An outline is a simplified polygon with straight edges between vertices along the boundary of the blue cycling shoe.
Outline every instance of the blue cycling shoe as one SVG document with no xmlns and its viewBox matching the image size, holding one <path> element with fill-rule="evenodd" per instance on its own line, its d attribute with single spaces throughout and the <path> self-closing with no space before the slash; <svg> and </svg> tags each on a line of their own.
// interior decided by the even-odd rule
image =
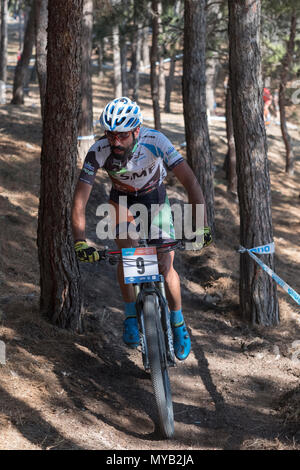
<svg viewBox="0 0 300 470">
<path fill-rule="evenodd" d="M 127 317 L 124 321 L 123 340 L 126 345 L 133 348 L 139 347 L 138 346 L 140 342 L 140 338 L 137 319 L 136 317 Z"/>
<path fill-rule="evenodd" d="M 178 360 L 185 360 L 188 356 L 191 350 L 191 342 L 190 337 L 184 321 L 181 325 L 176 326 L 172 326 L 174 343 L 174 348 L 175 356 L 176 356 Z"/>
</svg>

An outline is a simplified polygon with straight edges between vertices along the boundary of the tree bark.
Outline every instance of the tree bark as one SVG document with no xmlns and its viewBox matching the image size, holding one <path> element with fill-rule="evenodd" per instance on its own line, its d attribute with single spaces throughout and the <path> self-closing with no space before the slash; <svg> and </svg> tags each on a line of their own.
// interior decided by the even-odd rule
<svg viewBox="0 0 300 470">
<path fill-rule="evenodd" d="M 172 55 L 170 65 L 169 74 L 166 80 L 165 104 L 164 109 L 165 113 L 170 113 L 171 111 L 170 107 L 171 99 L 171 93 L 173 89 L 174 85 L 174 79 L 176 63 L 176 59 L 175 57 L 176 53 L 174 52 Z"/>
<path fill-rule="evenodd" d="M 92 65 L 91 61 L 92 51 L 92 40 L 93 18 L 93 0 L 83 0 L 83 11 L 82 34 L 82 57 L 81 80 L 81 106 L 78 125 L 78 135 L 85 138 L 78 140 L 78 156 L 82 163 L 90 147 L 94 141 L 92 137 L 93 133 L 93 111 L 92 94 L 93 96 L 92 87 Z"/>
<path fill-rule="evenodd" d="M 79 98 L 81 82 L 81 50 L 82 0 L 51 0 L 49 4 L 47 62 L 47 83 L 41 159 L 41 182 L 38 229 L 38 251 L 40 267 L 40 285 L 41 289 L 40 304 L 41 313 L 49 318 L 55 324 L 61 327 L 81 331 L 81 313 L 82 295 L 79 270 L 73 245 L 71 225 L 71 207 L 76 175 L 77 135 L 77 126 L 80 103 Z"/>
<path fill-rule="evenodd" d="M 162 45 L 161 41 L 159 41 L 158 46 L 158 59 L 159 63 L 158 72 L 159 96 L 159 100 L 161 109 L 165 108 L 164 107 L 165 101 L 166 85 L 166 81 L 164 63 L 163 45 Z M 159 24 L 158 28 L 159 28 L 158 33 L 160 37 L 163 33 L 162 18 L 162 1 L 158 1 L 158 15 L 159 13 L 158 20 Z"/>
<path fill-rule="evenodd" d="M 0 104 L 6 104 L 6 93 L 7 69 L 7 43 L 8 39 L 7 34 L 7 16 L 8 12 L 7 5 L 7 0 L 1 0 L 0 6 L 1 8 L 0 13 L 1 11 L 0 20 Z"/>
<path fill-rule="evenodd" d="M 171 94 L 173 90 L 174 84 L 174 80 L 176 65 L 176 59 L 177 41 L 176 41 L 171 45 L 170 50 L 170 55 L 171 59 L 168 77 L 166 79 L 166 85 L 165 100 L 164 111 L 168 113 L 172 112 L 171 111 L 170 107 L 171 101 Z M 180 15 L 181 1 L 182 0 L 177 0 L 175 1 L 174 10 L 174 16 L 177 17 Z"/>
<path fill-rule="evenodd" d="M 267 143 L 263 113 L 260 38 L 260 14 L 261 4 L 260 0 L 229 0 L 229 36 L 230 78 L 232 97 L 233 120 L 236 152 L 238 183 L 238 193 L 240 208 L 240 244 L 247 249 L 273 242 L 269 169 L 267 155 Z M 241 256 L 240 267 L 240 306 L 243 318 L 254 324 L 269 326 L 276 326 L 279 322 L 279 314 L 276 285 L 269 275 L 264 271 L 250 258 L 248 254 L 244 252 Z M 274 271 L 274 254 L 261 256 L 262 261 Z"/>
<path fill-rule="evenodd" d="M 164 60 L 162 55 L 160 55 L 159 58 L 159 70 L 158 74 L 159 90 L 159 100 L 161 109 L 163 109 L 165 104 L 166 90 L 166 79 L 164 65 Z"/>
<path fill-rule="evenodd" d="M 35 0 L 35 23 L 36 45 L 36 66 L 39 84 L 40 92 L 41 112 L 42 118 L 44 115 L 44 110 L 46 89 L 47 75 L 47 37 L 48 15 L 48 0 Z"/>
<path fill-rule="evenodd" d="M 215 114 L 215 108 L 216 104 L 215 93 L 217 81 L 217 77 L 219 69 L 219 63 L 216 52 L 213 52 L 210 57 L 206 59 L 206 82 L 207 80 L 206 87 L 207 107 L 209 110 L 211 115 Z"/>
<path fill-rule="evenodd" d="M 122 90 L 121 69 L 120 51 L 119 40 L 119 27 L 117 26 L 113 26 L 112 37 L 113 35 L 113 56 L 114 78 L 114 95 L 116 98 L 122 96 Z"/>
<path fill-rule="evenodd" d="M 233 123 L 232 114 L 232 97 L 230 85 L 230 81 L 228 81 L 226 93 L 226 128 L 228 151 L 228 157 L 226 168 L 226 177 L 228 181 L 227 190 L 233 193 L 237 193 L 237 185 L 236 162 L 236 155 L 234 137 Z"/>
<path fill-rule="evenodd" d="M 28 71 L 30 61 L 32 54 L 33 47 L 35 39 L 35 7 L 32 5 L 29 15 L 25 30 L 23 50 L 20 59 L 17 64 L 15 71 L 13 89 L 13 96 L 11 102 L 11 104 L 19 105 L 24 104 L 24 86 L 26 82 L 26 78 Z"/>
<path fill-rule="evenodd" d="M 102 80 L 103 76 L 103 40 L 100 39 L 97 43 L 98 59 L 98 76 L 99 80 Z"/>
<path fill-rule="evenodd" d="M 194 172 L 202 188 L 206 202 L 207 210 L 208 223 L 214 233 L 214 191 L 213 180 L 212 157 L 210 147 L 206 108 L 206 94 L 205 59 L 206 37 L 205 0 L 185 0 L 184 23 L 184 48 L 183 71 L 183 96 L 185 127 L 187 150 L 187 160 Z"/>
<path fill-rule="evenodd" d="M 140 76 L 141 49 L 142 43 L 142 36 L 141 23 L 136 20 L 136 16 L 137 12 L 134 16 L 134 23 L 135 27 L 134 34 L 134 38 L 132 46 L 133 48 L 133 55 L 132 53 L 133 61 L 132 65 L 133 85 L 132 95 L 134 101 L 138 101 L 139 96 Z M 136 10 L 136 2 L 134 6 Z"/>
<path fill-rule="evenodd" d="M 219 51 L 210 51 L 208 56 L 206 60 L 206 89 L 207 107 L 211 115 L 215 114 L 215 109 L 216 103 L 215 94 L 217 83 L 217 78 L 220 67 L 218 56 Z M 209 3 L 209 12 L 210 18 L 213 22 L 213 23 L 219 19 L 221 15 L 221 2 L 213 2 L 215 1 Z"/>
<path fill-rule="evenodd" d="M 143 70 L 147 69 L 150 65 L 150 61 L 149 44 L 149 27 L 147 26 L 148 27 L 144 27 L 142 31 L 142 44 L 141 48 L 142 64 Z"/>
<path fill-rule="evenodd" d="M 295 47 L 295 43 L 297 20 L 296 13 L 294 10 L 291 16 L 290 35 L 287 45 L 287 50 L 285 56 L 283 60 L 280 80 L 279 93 L 279 102 L 280 118 L 281 130 L 286 150 L 286 166 L 285 171 L 290 175 L 294 175 L 294 161 L 295 159 L 291 139 L 287 127 L 285 107 L 286 98 L 285 97 L 286 87 L 288 79 L 290 69 L 292 64 L 294 51 Z"/>
<path fill-rule="evenodd" d="M 152 12 L 152 42 L 150 56 L 151 69 L 150 74 L 151 93 L 153 106 L 155 129 L 161 130 L 160 108 L 159 103 L 159 85 L 158 81 L 157 68 L 156 64 L 158 60 L 158 41 L 159 27 L 158 0 L 152 0 L 151 6 Z"/>
<path fill-rule="evenodd" d="M 18 5 L 18 14 L 19 18 L 18 29 L 19 35 L 18 33 L 19 48 L 20 53 L 22 50 L 23 45 L 24 41 L 24 12 L 22 8 L 21 1 L 20 1 Z"/>
<path fill-rule="evenodd" d="M 127 64 L 127 46 L 126 42 L 125 37 L 124 37 L 120 44 L 120 52 L 121 68 L 121 72 L 122 92 L 122 96 L 128 96 L 128 85 Z"/>
</svg>

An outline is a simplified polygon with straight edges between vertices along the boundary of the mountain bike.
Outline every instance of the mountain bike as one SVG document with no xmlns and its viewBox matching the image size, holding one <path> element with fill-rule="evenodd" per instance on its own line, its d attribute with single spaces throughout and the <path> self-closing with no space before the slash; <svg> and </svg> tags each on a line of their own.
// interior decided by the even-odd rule
<svg viewBox="0 0 300 470">
<path fill-rule="evenodd" d="M 140 240 L 139 247 L 114 251 L 102 250 L 98 251 L 100 257 L 99 261 L 108 260 L 111 264 L 115 264 L 122 258 L 125 283 L 133 283 L 136 299 L 136 306 L 139 329 L 143 363 L 145 370 L 150 372 L 157 411 L 159 428 L 163 437 L 170 440 L 174 434 L 174 419 L 172 399 L 168 368 L 175 366 L 175 358 L 173 344 L 173 336 L 170 321 L 168 305 L 166 298 L 163 276 L 158 273 L 157 251 L 161 253 L 178 249 L 184 249 L 184 241 L 180 240 L 148 246 L 146 240 Z"/>
</svg>

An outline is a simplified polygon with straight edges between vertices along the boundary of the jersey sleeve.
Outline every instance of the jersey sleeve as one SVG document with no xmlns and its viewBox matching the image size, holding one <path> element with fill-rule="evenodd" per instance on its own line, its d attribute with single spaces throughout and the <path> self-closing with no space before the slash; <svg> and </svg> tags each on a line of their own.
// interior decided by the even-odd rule
<svg viewBox="0 0 300 470">
<path fill-rule="evenodd" d="M 96 153 L 94 150 L 90 149 L 86 156 L 81 172 L 79 176 L 79 180 L 90 185 L 93 185 L 96 175 L 97 171 L 99 168 L 99 164 L 96 159 Z"/>
<path fill-rule="evenodd" d="M 162 157 L 165 164 L 168 170 L 172 170 L 179 164 L 184 161 L 184 159 L 180 153 L 178 152 L 170 141 L 165 135 L 161 134 L 160 137 L 160 147 L 162 151 Z"/>
</svg>

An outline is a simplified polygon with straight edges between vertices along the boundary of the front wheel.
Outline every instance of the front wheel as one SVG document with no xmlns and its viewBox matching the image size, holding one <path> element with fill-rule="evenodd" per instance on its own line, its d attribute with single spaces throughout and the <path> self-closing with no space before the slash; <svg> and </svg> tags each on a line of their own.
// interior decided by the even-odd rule
<svg viewBox="0 0 300 470">
<path fill-rule="evenodd" d="M 154 394 L 158 412 L 160 429 L 164 437 L 168 439 L 173 437 L 174 433 L 174 421 L 172 400 L 170 383 L 168 373 L 165 340 L 160 317 L 160 309 L 158 299 L 156 295 L 152 294 L 146 296 L 143 307 L 145 328 L 145 333 L 148 352 L 150 369 Z"/>
</svg>

